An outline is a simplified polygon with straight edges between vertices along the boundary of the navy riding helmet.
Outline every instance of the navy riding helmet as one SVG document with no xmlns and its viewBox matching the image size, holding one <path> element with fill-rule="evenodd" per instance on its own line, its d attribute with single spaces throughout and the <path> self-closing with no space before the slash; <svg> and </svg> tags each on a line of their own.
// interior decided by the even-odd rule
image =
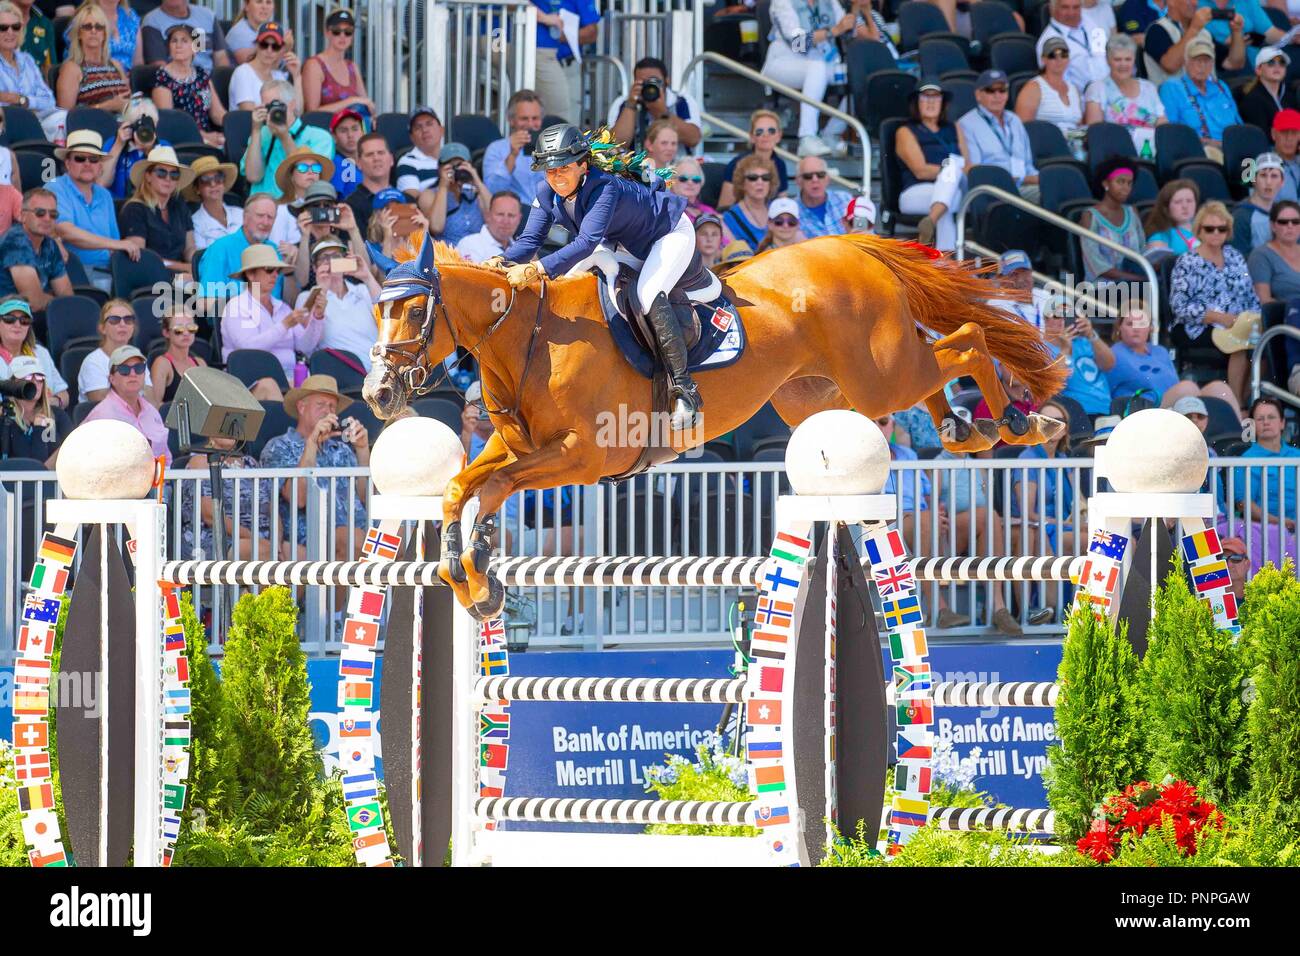
<svg viewBox="0 0 1300 956">
<path fill-rule="evenodd" d="M 538 138 L 533 154 L 532 171 L 539 171 L 559 168 L 588 158 L 590 154 L 590 145 L 586 137 L 576 126 L 569 124 L 555 124 L 544 129 Z"/>
</svg>

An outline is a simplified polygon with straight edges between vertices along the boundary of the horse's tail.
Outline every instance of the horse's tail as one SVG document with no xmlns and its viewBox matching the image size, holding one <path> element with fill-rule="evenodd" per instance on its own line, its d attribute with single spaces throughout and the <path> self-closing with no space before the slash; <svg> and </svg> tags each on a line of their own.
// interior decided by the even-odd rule
<svg viewBox="0 0 1300 956">
<path fill-rule="evenodd" d="M 848 234 L 837 238 L 876 258 L 895 276 L 901 286 L 914 318 L 921 326 L 943 335 L 949 334 L 970 321 L 981 326 L 990 352 L 1011 370 L 1017 379 L 1028 387 L 1037 401 L 1041 403 L 1059 392 L 1068 377 L 1066 369 L 1054 359 L 1039 330 L 987 302 L 994 290 L 977 269 L 950 259 L 937 257 L 933 250 L 915 243 L 887 239 L 866 234 Z"/>
</svg>

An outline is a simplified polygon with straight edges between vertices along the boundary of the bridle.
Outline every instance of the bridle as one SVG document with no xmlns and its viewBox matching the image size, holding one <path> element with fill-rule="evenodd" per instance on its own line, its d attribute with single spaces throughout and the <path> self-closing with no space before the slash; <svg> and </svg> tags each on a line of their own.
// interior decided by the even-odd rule
<svg viewBox="0 0 1300 956">
<path fill-rule="evenodd" d="M 450 381 L 450 376 L 470 355 L 478 359 L 480 350 L 512 314 L 518 296 L 515 288 L 511 286 L 509 303 L 504 311 L 486 330 L 474 345 L 467 348 L 461 344 L 447 310 L 441 293 L 440 274 L 433 266 L 429 279 L 410 277 L 385 282 L 385 292 L 380 295 L 379 302 L 401 301 L 417 296 L 398 294 L 415 288 L 422 301 L 423 316 L 420 331 L 416 337 L 384 343 L 376 342 L 371 351 L 372 360 L 382 360 L 388 371 L 399 379 L 410 397 L 422 395 Z M 488 415 L 503 415 L 517 420 L 522 394 L 522 384 L 527 375 L 540 334 L 543 306 L 546 295 L 546 283 L 543 279 L 533 328 L 515 402 L 511 409 L 483 409 Z M 435 373 L 428 359 L 429 346 L 434 336 L 439 314 L 446 326 L 455 350 L 465 352 L 450 365 L 440 361 L 441 372 Z M 405 359 L 405 367 L 396 368 L 389 356 Z"/>
</svg>

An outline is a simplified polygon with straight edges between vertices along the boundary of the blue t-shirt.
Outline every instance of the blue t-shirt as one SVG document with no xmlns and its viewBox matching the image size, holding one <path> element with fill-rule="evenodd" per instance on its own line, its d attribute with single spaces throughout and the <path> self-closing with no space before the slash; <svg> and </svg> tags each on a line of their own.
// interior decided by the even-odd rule
<svg viewBox="0 0 1300 956">
<path fill-rule="evenodd" d="M 7 298 L 18 293 L 10 271 L 17 266 L 29 266 L 36 270 L 42 289 L 48 291 L 49 280 L 66 274 L 66 269 L 56 241 L 52 238 L 43 239 L 40 250 L 35 249 L 21 224 L 16 222 L 0 238 L 0 298 Z"/>
<path fill-rule="evenodd" d="M 1266 467 L 1260 465 L 1244 469 L 1235 469 L 1233 478 L 1236 501 L 1244 504 L 1246 500 L 1247 478 L 1248 473 L 1250 503 L 1264 510 L 1270 519 L 1283 515 L 1287 518 L 1294 520 L 1296 516 L 1296 466 L 1270 465 Z M 1283 444 L 1280 452 L 1273 452 L 1256 443 L 1252 443 L 1239 457 L 1265 459 L 1300 459 L 1300 449 Z M 1266 477 L 1268 489 L 1264 488 Z"/>
<path fill-rule="evenodd" d="M 1231 0 L 1227 7 L 1243 17 L 1243 34 L 1263 34 L 1273 28 L 1273 22 L 1264 10 L 1259 0 Z M 1218 44 L 1228 44 L 1230 37 L 1230 22 L 1225 20 L 1211 20 L 1205 28 Z M 1247 47 L 1248 59 L 1248 66 L 1253 67 L 1256 55 L 1261 47 L 1251 45 Z M 1197 7 L 1217 9 L 1217 4 L 1212 0 L 1199 0 Z"/>
<path fill-rule="evenodd" d="M 897 472 L 900 480 L 896 480 L 894 471 L 892 469 L 881 493 L 898 495 L 901 516 L 911 512 L 928 510 L 931 485 L 928 473 L 923 470 L 910 470 Z M 891 444 L 891 457 L 896 461 L 918 461 L 918 454 L 911 448 Z"/>
<path fill-rule="evenodd" d="M 229 277 L 239 268 L 243 251 L 250 245 L 242 227 L 213 242 L 205 251 L 199 263 L 198 281 L 203 287 L 203 295 L 208 298 L 232 298 L 243 290 L 243 282 Z M 283 297 L 283 274 L 277 280 L 272 296 L 278 299 Z M 264 244 L 274 247 L 267 239 Z"/>
<path fill-rule="evenodd" d="M 484 224 L 477 198 L 453 197 L 459 200 L 455 206 L 451 205 L 452 196 L 449 195 L 445 226 L 442 233 L 435 237 L 451 245 L 459 243 L 461 239 L 479 232 Z"/>
<path fill-rule="evenodd" d="M 1143 389 L 1155 392 L 1157 398 L 1180 380 L 1179 379 L 1168 350 L 1160 345 L 1149 344 L 1147 355 L 1138 354 L 1122 343 L 1116 342 L 1111 347 L 1116 360 L 1114 367 L 1106 373 L 1112 395 L 1116 397 L 1127 397 Z"/>
<path fill-rule="evenodd" d="M 540 11 L 547 13 L 566 11 L 577 15 L 579 19 L 579 28 L 595 24 L 600 21 L 600 15 L 592 0 L 531 0 Z M 554 28 L 538 23 L 536 30 L 536 47 L 546 49 L 555 49 L 557 59 L 567 59 L 573 56 L 573 51 L 561 36 L 552 36 L 552 29 L 559 35 L 559 28 Z"/>
<path fill-rule="evenodd" d="M 121 239 L 113 199 L 108 190 L 97 184 L 91 185 L 92 195 L 90 202 L 86 202 L 78 188 L 66 173 L 51 181 L 46 188 L 55 194 L 58 201 L 59 222 L 69 222 L 86 231 L 114 239 Z M 81 249 L 69 243 L 68 248 L 71 253 L 75 254 L 84 266 L 107 271 L 109 267 L 110 252 L 106 249 Z"/>
<path fill-rule="evenodd" d="M 1111 392 L 1107 379 L 1097 365 L 1093 344 L 1089 339 L 1075 338 L 1072 343 L 1072 354 L 1065 361 L 1065 366 L 1071 373 L 1061 394 L 1077 401 L 1089 415 L 1108 414 L 1110 410 Z M 1061 355 L 1061 350 L 1049 341 L 1048 346 L 1054 357 Z"/>
</svg>

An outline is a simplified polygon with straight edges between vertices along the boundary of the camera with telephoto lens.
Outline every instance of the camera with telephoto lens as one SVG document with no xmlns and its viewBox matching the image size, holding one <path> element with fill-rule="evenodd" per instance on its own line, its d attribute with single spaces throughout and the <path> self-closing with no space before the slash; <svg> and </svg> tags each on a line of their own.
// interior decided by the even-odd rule
<svg viewBox="0 0 1300 956">
<path fill-rule="evenodd" d="M 330 203 L 317 203 L 308 207 L 311 224 L 333 224 L 339 222 L 340 216 L 338 207 Z"/>
<path fill-rule="evenodd" d="M 641 101 L 645 103 L 650 103 L 658 101 L 661 97 L 663 93 L 662 81 L 656 77 L 648 77 L 642 81 L 640 97 Z"/>
<path fill-rule="evenodd" d="M 267 117 L 270 124 L 278 126 L 287 126 L 287 105 L 282 101 L 278 100 L 274 100 L 267 104 Z"/>
<path fill-rule="evenodd" d="M 35 398 L 37 393 L 37 385 L 33 382 L 17 378 L 0 380 L 0 399 L 13 399 L 30 400 Z"/>
<path fill-rule="evenodd" d="M 156 126 L 153 117 L 145 113 L 133 123 L 130 128 L 134 136 L 142 145 L 154 142 L 156 138 Z"/>
</svg>

